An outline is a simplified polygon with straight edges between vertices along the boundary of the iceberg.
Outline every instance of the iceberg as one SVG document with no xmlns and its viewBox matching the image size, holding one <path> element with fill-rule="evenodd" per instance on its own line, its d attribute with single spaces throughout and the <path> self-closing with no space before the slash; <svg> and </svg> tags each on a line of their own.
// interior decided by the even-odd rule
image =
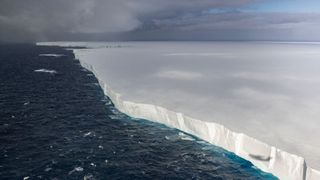
<svg viewBox="0 0 320 180">
<path fill-rule="evenodd" d="M 62 57 L 66 55 L 60 54 L 39 54 L 40 57 L 56 57 L 57 58 L 58 57 Z"/>
<path fill-rule="evenodd" d="M 48 73 L 53 74 L 57 74 L 57 71 L 53 70 L 43 69 L 38 69 L 33 71 L 35 72 Z"/>
<path fill-rule="evenodd" d="M 269 172 L 282 179 L 297 180 L 313 180 L 320 179 L 320 172 L 314 169 L 320 169 L 320 148 L 318 119 L 320 115 L 320 97 L 318 93 L 320 89 L 320 46 L 316 44 L 300 43 L 242 42 L 127 42 L 120 46 L 113 45 L 107 46 L 105 42 L 94 43 L 86 42 L 59 42 L 49 43 L 38 43 L 38 45 L 59 45 L 65 47 L 88 47 L 88 49 L 73 49 L 75 56 L 80 62 L 82 66 L 92 72 L 96 77 L 105 94 L 110 97 L 116 107 L 122 112 L 136 118 L 141 118 L 164 124 L 181 130 L 234 153 L 239 156 L 250 161 L 257 167 L 264 171 Z"/>
</svg>

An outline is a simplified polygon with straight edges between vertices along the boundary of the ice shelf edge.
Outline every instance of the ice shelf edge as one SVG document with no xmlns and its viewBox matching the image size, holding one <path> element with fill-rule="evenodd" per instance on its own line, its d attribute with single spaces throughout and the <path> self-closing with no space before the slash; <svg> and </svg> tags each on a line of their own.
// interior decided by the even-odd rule
<svg viewBox="0 0 320 180">
<path fill-rule="evenodd" d="M 105 95 L 109 97 L 118 110 L 132 117 L 145 119 L 167 125 L 198 137 L 210 143 L 223 148 L 249 161 L 257 167 L 266 172 L 271 173 L 281 179 L 286 180 L 320 180 L 320 171 L 308 167 L 303 157 L 298 156 L 284 151 L 241 133 L 234 132 L 217 123 L 203 121 L 189 117 L 181 113 L 171 111 L 163 107 L 150 104 L 135 103 L 130 101 L 123 100 L 120 94 L 113 91 L 109 85 L 100 78 L 99 74 L 91 64 L 81 61 L 81 55 L 77 54 L 77 50 L 73 50 L 76 59 L 80 62 L 81 66 L 92 72 L 97 79 Z"/>
<path fill-rule="evenodd" d="M 189 117 L 181 113 L 174 112 L 162 107 L 150 104 L 144 104 L 123 100 L 120 94 L 113 91 L 110 87 L 100 76 L 93 66 L 81 60 L 81 55 L 73 48 L 75 59 L 79 60 L 81 66 L 92 72 L 98 80 L 99 84 L 103 90 L 104 94 L 108 96 L 118 110 L 132 117 L 145 119 L 167 125 L 198 137 L 210 143 L 223 148 L 249 161 L 257 167 L 266 172 L 271 173 L 281 179 L 288 180 L 320 180 L 320 171 L 313 169 L 307 165 L 304 158 L 284 151 L 241 133 L 234 132 L 217 123 L 203 121 Z"/>
</svg>

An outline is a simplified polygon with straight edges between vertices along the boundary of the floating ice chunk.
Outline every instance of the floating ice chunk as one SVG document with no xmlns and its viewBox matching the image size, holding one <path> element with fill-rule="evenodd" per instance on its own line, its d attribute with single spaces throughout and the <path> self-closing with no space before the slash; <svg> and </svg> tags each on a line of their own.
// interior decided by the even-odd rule
<svg viewBox="0 0 320 180">
<path fill-rule="evenodd" d="M 105 163 L 108 164 L 108 160 L 105 160 Z"/>
<path fill-rule="evenodd" d="M 96 164 L 92 163 L 90 163 L 91 166 L 96 167 Z"/>
<path fill-rule="evenodd" d="M 53 70 L 43 69 L 36 69 L 38 70 L 34 70 L 34 72 L 40 72 L 53 74 L 57 74 L 57 71 Z"/>
<path fill-rule="evenodd" d="M 61 54 L 39 54 L 39 56 L 44 57 L 62 57 L 67 55 Z"/>
<path fill-rule="evenodd" d="M 104 147 L 101 145 L 98 146 L 99 149 L 103 149 Z"/>
<path fill-rule="evenodd" d="M 25 106 L 30 104 L 30 102 L 25 102 L 24 104 Z"/>
<path fill-rule="evenodd" d="M 22 179 L 25 180 L 26 180 L 30 178 L 31 177 L 27 176 Z"/>
</svg>

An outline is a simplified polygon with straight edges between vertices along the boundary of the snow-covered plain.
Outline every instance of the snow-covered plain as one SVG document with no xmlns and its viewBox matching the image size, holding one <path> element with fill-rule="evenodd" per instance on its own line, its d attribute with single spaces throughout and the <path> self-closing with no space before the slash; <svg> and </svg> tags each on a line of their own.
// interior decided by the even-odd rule
<svg viewBox="0 0 320 180">
<path fill-rule="evenodd" d="M 82 65 L 94 72 L 107 95 L 111 97 L 117 107 L 122 111 L 132 116 L 140 117 L 160 122 L 198 136 L 212 143 L 223 147 L 252 162 L 258 167 L 283 179 L 320 179 L 320 172 L 310 168 L 320 169 L 320 106 L 320 45 L 316 43 L 283 43 L 261 42 L 133 42 L 111 43 L 79 43 L 58 42 L 54 43 L 39 43 L 39 45 L 84 46 L 91 49 L 74 49 L 76 57 L 80 59 Z"/>
</svg>

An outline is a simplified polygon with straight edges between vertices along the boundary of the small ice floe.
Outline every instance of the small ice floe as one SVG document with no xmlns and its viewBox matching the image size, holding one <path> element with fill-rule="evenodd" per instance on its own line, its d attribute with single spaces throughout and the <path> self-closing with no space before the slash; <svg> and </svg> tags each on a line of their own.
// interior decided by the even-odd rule
<svg viewBox="0 0 320 180">
<path fill-rule="evenodd" d="M 105 160 L 105 163 L 108 164 L 108 160 Z"/>
<path fill-rule="evenodd" d="M 39 54 L 40 57 L 56 57 L 57 58 L 58 57 L 62 57 L 67 55 L 61 54 Z"/>
<path fill-rule="evenodd" d="M 84 169 L 81 167 L 75 167 L 73 170 L 68 173 L 70 175 L 75 172 L 82 172 Z"/>
<path fill-rule="evenodd" d="M 38 69 L 33 71 L 35 72 L 48 73 L 53 74 L 57 74 L 57 71 L 53 70 L 43 69 Z"/>
<path fill-rule="evenodd" d="M 185 134 L 186 133 L 179 132 L 180 139 L 183 140 L 194 141 L 195 139 L 189 135 Z"/>
<path fill-rule="evenodd" d="M 27 176 L 23 178 L 23 180 L 27 180 L 31 178 L 28 176 Z"/>
<path fill-rule="evenodd" d="M 104 147 L 101 145 L 98 146 L 99 149 L 103 149 Z"/>
<path fill-rule="evenodd" d="M 91 166 L 96 167 L 96 164 L 92 163 L 90 163 Z"/>
<path fill-rule="evenodd" d="M 30 104 L 30 102 L 25 102 L 23 105 L 25 106 Z"/>
</svg>

